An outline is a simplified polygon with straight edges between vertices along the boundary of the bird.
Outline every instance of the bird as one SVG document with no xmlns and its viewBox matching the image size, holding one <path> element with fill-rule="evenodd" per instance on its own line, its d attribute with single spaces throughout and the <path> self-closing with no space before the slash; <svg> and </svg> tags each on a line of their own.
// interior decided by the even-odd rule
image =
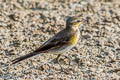
<svg viewBox="0 0 120 80">
<path fill-rule="evenodd" d="M 46 53 L 55 54 L 53 53 L 58 54 L 57 58 L 56 59 L 60 66 L 61 66 L 59 62 L 59 61 L 61 54 L 62 54 L 73 48 L 77 43 L 79 39 L 80 35 L 80 29 L 79 31 L 80 23 L 81 25 L 84 21 L 81 17 L 75 16 L 70 16 L 72 17 L 68 17 L 66 21 L 66 25 L 65 25 L 66 27 L 62 30 L 57 33 L 47 41 L 44 43 L 38 48 L 32 52 L 17 58 L 13 60 L 12 59 L 12 64 L 15 64 L 26 59 L 39 54 L 44 53 L 42 54 Z"/>
</svg>

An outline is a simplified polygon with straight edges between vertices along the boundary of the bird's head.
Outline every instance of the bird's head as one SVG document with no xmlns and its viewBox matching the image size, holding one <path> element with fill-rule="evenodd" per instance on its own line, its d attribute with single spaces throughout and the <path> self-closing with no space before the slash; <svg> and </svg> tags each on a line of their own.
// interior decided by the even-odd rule
<svg viewBox="0 0 120 80">
<path fill-rule="evenodd" d="M 81 23 L 82 25 L 83 21 L 83 18 L 82 18 L 78 16 L 74 16 L 72 17 L 68 17 L 68 19 L 66 21 L 66 28 L 70 28 L 76 30 L 78 30 Z"/>
</svg>

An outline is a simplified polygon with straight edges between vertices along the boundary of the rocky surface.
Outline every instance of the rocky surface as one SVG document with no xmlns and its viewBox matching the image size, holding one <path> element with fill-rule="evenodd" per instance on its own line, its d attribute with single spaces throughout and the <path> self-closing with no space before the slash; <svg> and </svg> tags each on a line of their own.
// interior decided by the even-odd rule
<svg viewBox="0 0 120 80">
<path fill-rule="evenodd" d="M 0 80 L 53 80 L 82 80 L 116 80 L 120 79 L 120 4 L 119 0 L 0 0 Z M 54 61 L 57 55 L 49 54 L 41 54 L 26 60 L 12 66 L 10 61 L 20 56 L 24 55 L 33 51 L 46 41 L 56 33 L 63 29 L 65 26 L 65 21 L 68 16 L 77 15 L 80 14 L 87 20 L 80 29 L 82 35 L 77 45 L 73 49 L 66 53 L 61 57 L 60 62 L 65 70 L 65 72 L 61 72 L 60 66 L 56 63 Z M 64 56 L 68 56 L 72 59 L 70 61 Z"/>
</svg>

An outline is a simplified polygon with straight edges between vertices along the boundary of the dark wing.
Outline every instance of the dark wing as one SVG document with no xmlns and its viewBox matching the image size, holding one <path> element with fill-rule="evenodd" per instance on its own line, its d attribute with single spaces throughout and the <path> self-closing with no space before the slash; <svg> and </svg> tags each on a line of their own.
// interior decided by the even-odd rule
<svg viewBox="0 0 120 80">
<path fill-rule="evenodd" d="M 44 44 L 34 51 L 35 52 L 44 52 L 45 53 L 51 50 L 52 48 L 52 50 L 60 47 L 61 46 L 69 44 L 68 43 L 68 41 L 72 35 L 68 35 L 70 36 L 66 35 L 70 33 L 66 32 L 64 30 L 60 32 L 54 36 L 44 43 Z"/>
<path fill-rule="evenodd" d="M 60 32 L 51 38 L 40 47 L 33 52 L 25 55 L 17 58 L 12 61 L 13 65 L 14 64 L 23 60 L 31 57 L 40 53 L 46 53 L 51 50 L 53 50 L 60 47 L 61 46 L 69 44 L 68 43 L 68 41 L 73 34 L 68 33 L 70 32 L 65 32 L 65 30 L 64 30 Z M 63 37 L 63 35 L 64 35 L 64 36 Z"/>
</svg>

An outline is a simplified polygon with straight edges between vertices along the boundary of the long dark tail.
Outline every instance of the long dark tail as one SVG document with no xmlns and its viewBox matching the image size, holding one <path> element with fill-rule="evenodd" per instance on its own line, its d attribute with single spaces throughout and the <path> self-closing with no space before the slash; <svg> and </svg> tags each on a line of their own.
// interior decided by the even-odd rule
<svg viewBox="0 0 120 80">
<path fill-rule="evenodd" d="M 13 60 L 12 59 L 12 64 L 14 64 L 26 59 L 38 54 L 40 53 L 38 52 L 32 52 L 34 53 L 30 53 L 26 55 L 19 57 Z"/>
</svg>

